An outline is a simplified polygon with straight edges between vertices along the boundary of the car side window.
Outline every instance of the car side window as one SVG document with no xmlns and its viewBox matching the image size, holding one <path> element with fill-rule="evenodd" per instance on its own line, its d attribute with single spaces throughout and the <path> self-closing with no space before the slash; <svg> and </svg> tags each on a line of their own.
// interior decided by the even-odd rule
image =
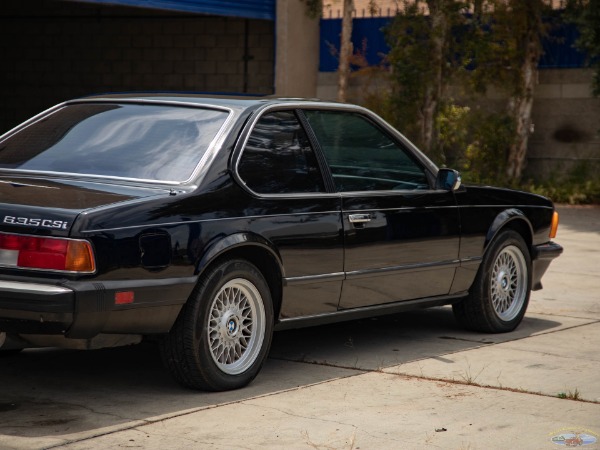
<svg viewBox="0 0 600 450">
<path fill-rule="evenodd" d="M 429 184 L 424 169 L 409 153 L 366 117 L 356 113 L 340 111 L 305 110 L 305 115 L 317 138 L 331 170 L 337 190 L 341 192 L 353 191 L 398 190 L 408 190 L 429 189 Z"/>
<path fill-rule="evenodd" d="M 238 172 L 240 177 L 253 192 L 267 194 L 324 192 L 325 188 L 323 179 L 316 157 L 306 133 L 293 111 L 278 111 L 266 114 L 259 119 L 251 133 L 244 149 L 238 165 Z"/>
</svg>

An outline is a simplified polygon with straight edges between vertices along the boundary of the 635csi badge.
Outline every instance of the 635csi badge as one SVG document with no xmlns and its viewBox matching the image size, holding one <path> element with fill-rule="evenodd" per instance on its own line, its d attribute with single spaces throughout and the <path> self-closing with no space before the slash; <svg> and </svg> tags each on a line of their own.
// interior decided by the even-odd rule
<svg viewBox="0 0 600 450">
<path fill-rule="evenodd" d="M 30 227 L 40 227 L 54 229 L 61 229 L 66 230 L 68 227 L 68 222 L 66 221 L 49 219 L 39 218 L 20 217 L 12 216 L 4 216 L 3 221 L 4 224 L 18 225 Z"/>
</svg>

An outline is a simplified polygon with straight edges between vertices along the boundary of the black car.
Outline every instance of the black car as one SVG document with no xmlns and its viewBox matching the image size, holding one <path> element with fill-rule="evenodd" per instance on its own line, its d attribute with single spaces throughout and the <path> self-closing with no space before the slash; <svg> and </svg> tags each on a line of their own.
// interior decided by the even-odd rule
<svg viewBox="0 0 600 450">
<path fill-rule="evenodd" d="M 36 346 L 94 348 L 139 342 L 143 337 L 158 339 L 165 364 L 179 383 L 196 389 L 221 390 L 243 387 L 256 376 L 268 353 L 274 330 L 380 315 L 417 308 L 451 304 L 458 321 L 468 329 L 492 333 L 512 331 L 523 319 L 531 290 L 540 289 L 542 274 L 563 249 L 551 241 L 559 221 L 551 200 L 535 195 L 505 189 L 462 185 L 457 171 L 438 168 L 403 136 L 370 111 L 358 106 L 292 99 L 246 98 L 208 98 L 200 95 L 120 94 L 67 101 L 29 120 L 0 138 L 0 346 L 5 352 Z"/>
</svg>

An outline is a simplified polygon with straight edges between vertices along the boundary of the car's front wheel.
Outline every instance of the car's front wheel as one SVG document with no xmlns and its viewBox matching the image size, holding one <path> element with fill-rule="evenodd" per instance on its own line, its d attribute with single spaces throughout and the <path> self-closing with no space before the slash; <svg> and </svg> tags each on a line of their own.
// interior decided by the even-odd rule
<svg viewBox="0 0 600 450">
<path fill-rule="evenodd" d="M 190 388 L 212 391 L 230 390 L 243 387 L 255 378 L 267 357 L 272 337 L 273 323 L 273 306 L 269 288 L 263 276 L 255 266 L 244 260 L 227 260 L 217 265 L 202 276 L 194 293 L 182 310 L 170 333 L 161 341 L 161 351 L 165 364 L 179 383 Z"/>
<path fill-rule="evenodd" d="M 460 302 L 453 305 L 453 310 L 456 318 L 463 326 L 470 330 L 494 333 L 513 331 L 522 320 L 528 305 L 531 287 L 531 258 L 526 244 L 520 234 L 512 230 L 505 230 L 495 239 L 487 250 L 468 297 Z"/>
</svg>

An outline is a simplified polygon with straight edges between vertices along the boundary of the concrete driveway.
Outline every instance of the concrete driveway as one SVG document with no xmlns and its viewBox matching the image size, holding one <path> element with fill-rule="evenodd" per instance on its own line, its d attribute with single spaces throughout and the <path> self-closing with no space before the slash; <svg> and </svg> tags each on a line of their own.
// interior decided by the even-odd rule
<svg viewBox="0 0 600 450">
<path fill-rule="evenodd" d="M 157 351 L 150 343 L 124 348 L 82 352 L 50 349 L 32 350 L 0 359 L 0 449 L 50 449 L 143 448 L 147 449 L 234 448 L 363 449 L 381 448 L 438 449 L 553 449 L 570 443 L 592 449 L 600 446 L 600 207 L 562 207 L 558 241 L 566 252 L 554 262 L 544 280 L 544 290 L 533 293 L 528 314 L 516 333 L 489 335 L 466 332 L 458 327 L 448 306 L 376 319 L 276 333 L 269 360 L 260 375 L 247 389 L 215 394 L 189 391 L 176 386 L 161 365 Z"/>
</svg>

